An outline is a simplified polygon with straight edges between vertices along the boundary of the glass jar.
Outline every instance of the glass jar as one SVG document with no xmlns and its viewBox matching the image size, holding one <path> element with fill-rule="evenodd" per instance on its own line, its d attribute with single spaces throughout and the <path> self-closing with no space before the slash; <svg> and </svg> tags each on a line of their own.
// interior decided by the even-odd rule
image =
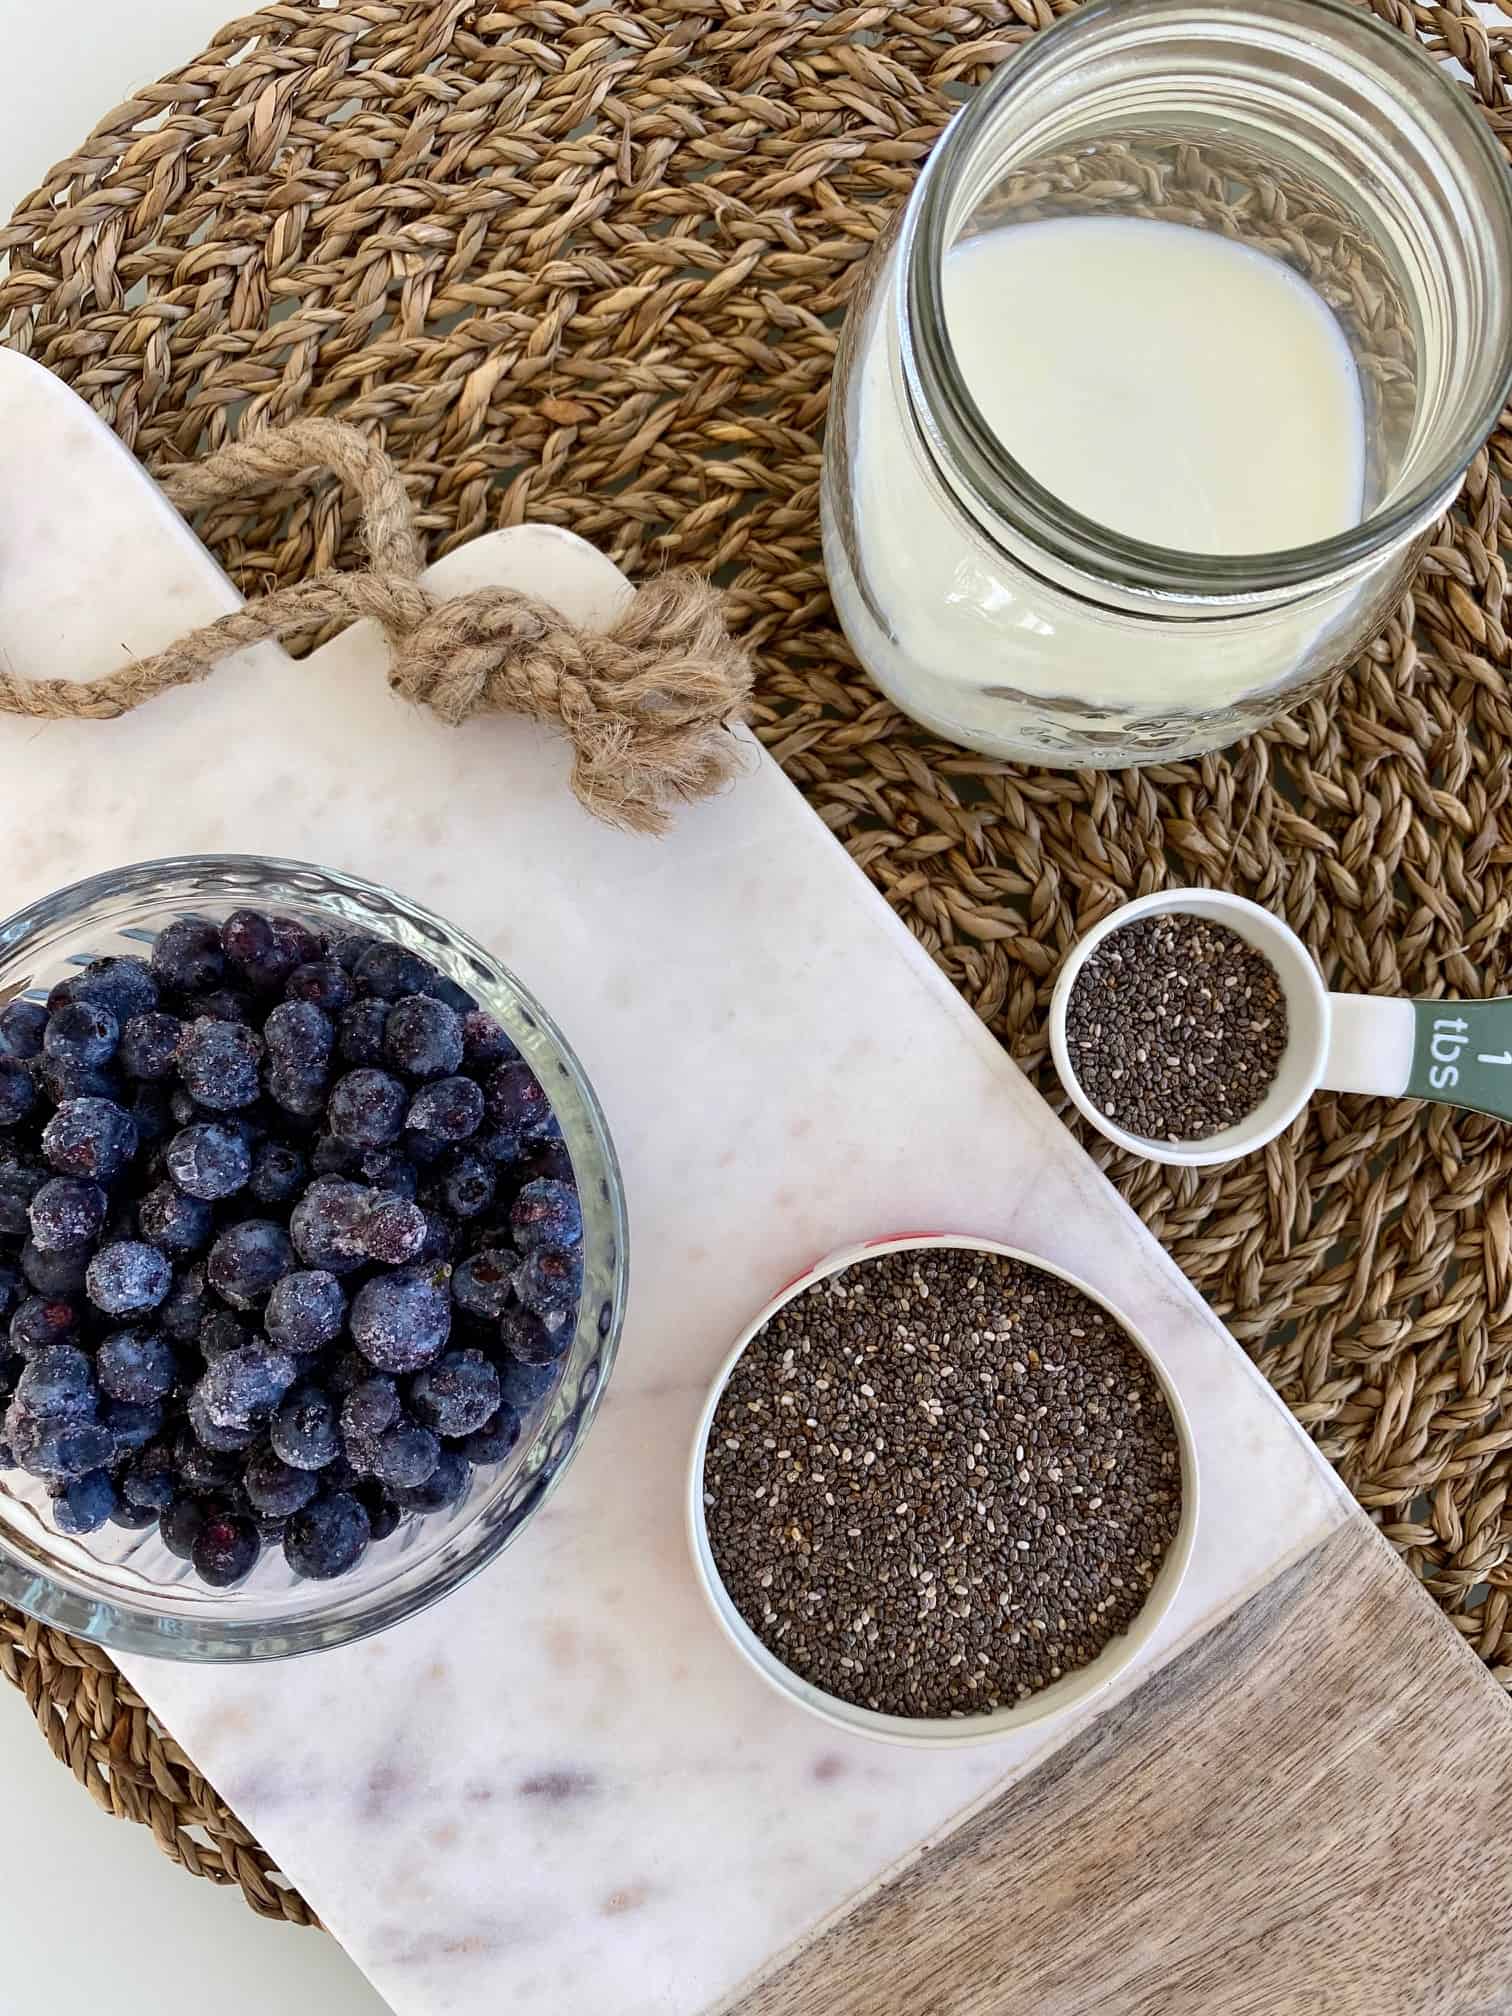
<svg viewBox="0 0 1512 2016">
<path fill-rule="evenodd" d="M 1383 627 L 1512 387 L 1512 200 L 1506 163 L 1471 98 L 1410 39 L 1337 0 L 1268 0 L 1266 5 L 1097 0 L 1025 44 L 955 120 L 930 159 L 903 214 L 872 254 L 853 299 L 839 355 L 823 476 L 824 552 L 837 612 L 860 661 L 894 702 L 938 734 L 997 756 L 1063 767 L 1108 767 L 1185 757 L 1225 745 L 1317 691 Z M 944 304 L 942 266 L 951 250 L 982 235 L 1048 218 L 1151 217 L 1222 233 L 1299 272 L 1332 312 L 1353 357 L 1365 422 L 1360 521 L 1326 539 L 1258 554 L 1201 554 L 1152 545 L 1093 521 L 1039 483 L 992 431 L 963 377 Z"/>
</svg>

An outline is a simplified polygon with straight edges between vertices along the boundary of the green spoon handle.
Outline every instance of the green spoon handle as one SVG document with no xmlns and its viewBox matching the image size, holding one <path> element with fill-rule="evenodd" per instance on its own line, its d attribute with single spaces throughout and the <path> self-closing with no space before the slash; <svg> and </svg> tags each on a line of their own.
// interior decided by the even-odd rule
<svg viewBox="0 0 1512 2016">
<path fill-rule="evenodd" d="M 1330 1089 L 1416 1097 L 1512 1120 L 1512 996 L 1466 1002 L 1407 1000 L 1337 994 L 1330 996 L 1331 1030 L 1322 1083 Z"/>
</svg>

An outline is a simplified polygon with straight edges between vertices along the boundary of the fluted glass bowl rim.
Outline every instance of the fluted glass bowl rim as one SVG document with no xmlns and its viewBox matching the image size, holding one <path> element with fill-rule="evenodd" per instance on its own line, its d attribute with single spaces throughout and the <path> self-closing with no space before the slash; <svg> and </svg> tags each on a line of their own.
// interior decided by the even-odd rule
<svg viewBox="0 0 1512 2016">
<path fill-rule="evenodd" d="M 0 920 L 0 1002 L 26 989 L 21 972 L 27 954 L 78 918 L 85 954 L 90 917 L 104 906 L 139 899 L 143 921 L 177 904 L 220 916 L 244 902 L 397 937 L 436 963 L 466 962 L 466 986 L 533 1060 L 551 1060 L 561 1077 L 547 1087 L 570 1153 L 585 1208 L 585 1279 L 577 1327 L 555 1398 L 534 1431 L 490 1480 L 492 1496 L 463 1506 L 466 1516 L 434 1542 L 417 1559 L 400 1556 L 389 1579 L 354 1596 L 340 1579 L 320 1586 L 329 1600 L 286 1617 L 236 1617 L 225 1593 L 202 1586 L 175 1591 L 178 1614 L 88 1587 L 88 1573 L 21 1551 L 12 1528 L 0 1520 L 0 1599 L 45 1624 L 114 1651 L 196 1663 L 236 1663 L 287 1658 L 355 1642 L 418 1614 L 471 1579 L 513 1542 L 559 1485 L 598 1411 L 619 1348 L 628 1279 L 628 1222 L 621 1169 L 601 1106 L 580 1061 L 553 1018 L 513 971 L 461 928 L 397 891 L 344 870 L 272 855 L 192 853 L 127 864 L 69 883 Z M 508 1484 L 532 1478 L 514 1514 L 489 1521 Z M 87 1556 L 89 1545 L 49 1533 L 46 1538 Z M 588 1291 L 596 1275 L 609 1286 L 606 1301 Z M 125 915 L 108 927 L 116 933 L 133 929 Z M 45 948 L 52 962 L 63 956 L 56 941 Z"/>
</svg>

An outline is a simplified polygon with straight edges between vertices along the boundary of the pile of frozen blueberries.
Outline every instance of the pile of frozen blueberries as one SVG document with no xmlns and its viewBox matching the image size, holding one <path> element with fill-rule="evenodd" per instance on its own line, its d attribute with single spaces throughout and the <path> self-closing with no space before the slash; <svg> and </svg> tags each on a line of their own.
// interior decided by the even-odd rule
<svg viewBox="0 0 1512 2016">
<path fill-rule="evenodd" d="M 0 1323 L 0 1468 L 19 1468 L 46 1483 L 57 1528 L 70 1535 L 158 1524 L 164 1544 L 215 1588 L 236 1585 L 273 1544 L 301 1577 L 341 1576 L 407 1515 L 442 1511 L 465 1493 L 474 1466 L 500 1463 L 520 1439 L 522 1420 L 552 1388 L 572 1338 L 581 1283 L 582 1218 L 570 1160 L 543 1088 L 500 1026 L 457 986 L 405 947 L 361 933 L 326 936 L 291 918 L 243 908 L 219 923 L 181 918 L 159 932 L 149 956 L 99 958 L 59 984 L 44 1003 L 17 998 L 0 1010 Z"/>
</svg>

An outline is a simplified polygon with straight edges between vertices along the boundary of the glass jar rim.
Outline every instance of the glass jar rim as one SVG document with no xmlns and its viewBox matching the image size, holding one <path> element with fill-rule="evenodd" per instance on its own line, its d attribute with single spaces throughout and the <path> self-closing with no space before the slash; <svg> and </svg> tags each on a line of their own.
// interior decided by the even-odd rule
<svg viewBox="0 0 1512 2016">
<path fill-rule="evenodd" d="M 948 250 L 948 207 L 955 174 L 1007 98 L 1024 93 L 1064 48 L 1116 17 L 1183 11 L 1192 0 L 1086 0 L 1076 11 L 1036 34 L 1008 58 L 953 121 L 925 166 L 917 191 L 917 220 L 904 225 L 903 295 L 909 347 L 917 363 L 925 403 L 977 505 L 1072 571 L 1146 594 L 1233 600 L 1309 588 L 1342 575 L 1429 524 L 1448 507 L 1473 457 L 1491 433 L 1512 392 L 1512 304 L 1503 315 L 1500 370 L 1481 402 L 1418 483 L 1354 525 L 1322 541 L 1255 554 L 1202 554 L 1145 542 L 1081 513 L 1037 480 L 996 435 L 964 381 L 943 311 L 943 262 Z M 1460 155 L 1480 156 L 1500 197 L 1500 236 L 1512 244 L 1512 169 L 1475 106 L 1419 44 L 1346 0 L 1308 0 L 1308 12 L 1373 43 L 1398 66 L 1404 46 L 1421 104 Z M 1267 0 L 1245 0 L 1233 12 L 1267 13 Z"/>
</svg>

